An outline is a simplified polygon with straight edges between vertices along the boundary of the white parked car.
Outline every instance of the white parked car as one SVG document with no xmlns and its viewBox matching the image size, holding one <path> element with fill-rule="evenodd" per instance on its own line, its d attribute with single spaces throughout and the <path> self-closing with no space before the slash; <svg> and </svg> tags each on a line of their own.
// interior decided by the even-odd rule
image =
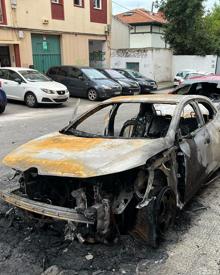
<svg viewBox="0 0 220 275">
<path fill-rule="evenodd" d="M 197 72 L 194 70 L 186 69 L 178 72 L 177 73 L 174 78 L 174 86 L 178 86 L 182 83 L 180 82 L 185 80 L 183 79 L 189 74 Z"/>
<path fill-rule="evenodd" d="M 69 99 L 69 92 L 64 85 L 54 81 L 42 74 L 36 70 L 26 68 L 12 67 L 5 67 L 0 69 L 0 86 L 5 92 L 8 99 L 23 101 L 30 107 L 36 107 L 39 103 L 52 104 L 61 104 L 65 102 Z"/>
</svg>

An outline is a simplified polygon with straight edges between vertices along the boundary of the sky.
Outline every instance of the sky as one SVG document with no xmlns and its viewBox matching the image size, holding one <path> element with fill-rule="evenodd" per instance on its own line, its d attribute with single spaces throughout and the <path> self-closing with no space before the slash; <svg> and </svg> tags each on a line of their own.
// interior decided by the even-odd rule
<svg viewBox="0 0 220 275">
<path fill-rule="evenodd" d="M 125 12 L 130 9 L 139 8 L 146 8 L 147 10 L 151 10 L 153 0 L 112 0 L 113 11 L 113 15 L 114 14 Z M 213 6 L 215 2 L 219 2 L 216 0 L 206 0 L 205 2 L 205 6 L 207 10 L 210 10 Z"/>
</svg>

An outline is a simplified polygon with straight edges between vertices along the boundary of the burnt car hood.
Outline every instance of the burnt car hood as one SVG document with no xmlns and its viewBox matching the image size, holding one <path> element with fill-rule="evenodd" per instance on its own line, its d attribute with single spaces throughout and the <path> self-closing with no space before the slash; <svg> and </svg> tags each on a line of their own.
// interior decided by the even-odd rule
<svg viewBox="0 0 220 275">
<path fill-rule="evenodd" d="M 12 168 L 21 171 L 25 171 L 31 168 L 37 168 L 40 175 L 45 175 L 71 177 L 85 178 L 110 174 L 120 172 L 144 165 L 148 159 L 168 147 L 165 138 L 153 139 L 136 139 L 131 140 L 125 139 L 93 138 L 88 138 L 71 136 L 58 133 L 54 133 L 31 141 L 21 146 L 4 158 L 3 163 Z"/>
</svg>

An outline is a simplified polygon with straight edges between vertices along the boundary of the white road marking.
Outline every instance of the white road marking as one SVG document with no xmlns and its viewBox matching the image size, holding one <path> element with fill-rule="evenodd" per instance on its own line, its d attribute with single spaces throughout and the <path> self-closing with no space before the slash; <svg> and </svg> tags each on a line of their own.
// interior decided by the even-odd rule
<svg viewBox="0 0 220 275">
<path fill-rule="evenodd" d="M 74 109 L 73 107 L 67 107 L 64 109 L 52 109 L 42 110 L 30 111 L 17 114 L 8 114 L 10 115 L 5 114 L 1 115 L 0 118 L 0 124 L 3 124 L 9 122 L 13 122 L 21 120 L 36 119 L 40 118 L 41 117 L 46 117 L 57 116 L 58 114 L 62 116 L 63 115 L 69 115 L 69 118 L 72 119 L 72 116 Z M 83 105 L 79 107 L 79 113 L 81 113 L 83 111 L 87 110 L 93 106 L 94 105 L 87 105 L 85 106 Z"/>
</svg>

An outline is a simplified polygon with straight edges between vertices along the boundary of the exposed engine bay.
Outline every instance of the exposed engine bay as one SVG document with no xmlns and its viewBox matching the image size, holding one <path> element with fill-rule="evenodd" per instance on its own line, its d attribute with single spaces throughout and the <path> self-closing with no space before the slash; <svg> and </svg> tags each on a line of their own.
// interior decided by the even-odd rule
<svg viewBox="0 0 220 275">
<path fill-rule="evenodd" d="M 85 220 L 73 221 L 67 221 L 65 237 L 72 240 L 77 239 L 82 243 L 87 242 L 91 243 L 100 242 L 105 243 L 117 241 L 121 234 L 125 234 L 130 233 L 143 239 L 148 240 L 149 236 L 146 230 L 140 227 L 146 226 L 155 227 L 155 223 L 151 218 L 151 223 L 146 224 L 150 215 L 151 210 L 147 215 L 146 206 L 150 206 L 161 187 L 166 182 L 160 181 L 160 186 L 151 183 L 151 188 L 147 188 L 149 177 L 149 173 L 144 169 L 135 169 L 117 174 L 109 175 L 100 177 L 85 179 L 45 176 L 38 175 L 37 169 L 32 169 L 19 175 L 20 188 L 14 192 L 19 196 L 40 203 L 61 207 L 65 209 L 73 209 L 79 214 L 85 217 Z M 38 210 L 31 214 L 36 218 L 42 218 Z M 157 170 L 157 178 L 161 172 Z M 142 208 L 145 209 L 144 218 Z M 153 240 L 148 241 L 152 244 Z M 146 194 L 148 199 L 146 200 Z"/>
</svg>

